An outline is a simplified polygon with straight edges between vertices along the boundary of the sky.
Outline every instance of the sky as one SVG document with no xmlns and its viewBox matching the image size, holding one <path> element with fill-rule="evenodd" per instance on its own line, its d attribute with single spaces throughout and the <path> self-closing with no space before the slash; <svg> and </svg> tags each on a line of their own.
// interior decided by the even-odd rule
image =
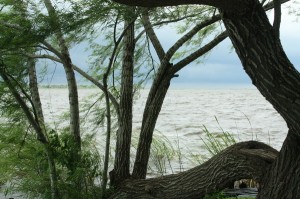
<svg viewBox="0 0 300 199">
<path fill-rule="evenodd" d="M 251 87 L 251 81 L 245 72 L 235 52 L 232 48 L 231 42 L 228 38 L 212 50 L 202 63 L 191 63 L 179 72 L 179 77 L 172 79 L 171 88 L 212 87 Z M 300 44 L 300 16 L 298 22 L 295 14 L 289 14 L 290 9 L 288 8 L 289 4 L 287 4 L 282 7 L 282 16 L 280 37 L 284 49 L 287 55 L 299 72 L 300 70 L 300 52 L 299 48 Z M 62 84 L 66 83 L 62 67 L 53 63 L 48 64 L 52 67 L 49 71 L 50 75 L 46 76 L 43 83 Z M 84 52 L 85 44 L 79 45 L 70 50 L 73 63 L 83 68 L 87 68 L 88 52 Z M 158 38 L 163 41 L 162 45 L 166 51 L 179 37 L 174 30 L 165 28 L 163 29 L 157 30 Z M 78 76 L 79 84 L 86 84 L 86 82 L 82 80 L 80 76 Z M 268 13 L 271 23 L 273 14 L 270 12 Z"/>
<path fill-rule="evenodd" d="M 215 48 L 212 51 L 208 56 L 203 64 L 191 64 L 179 72 L 179 77 L 173 81 L 175 87 L 223 87 L 251 87 L 252 84 L 250 79 L 245 72 L 238 57 L 232 47 L 231 42 L 228 38 Z M 288 14 L 289 9 L 284 5 L 283 10 L 280 36 L 283 47 L 288 57 L 295 67 L 300 71 L 300 23 L 300 18 L 298 22 L 295 15 Z M 273 13 L 268 13 L 269 17 L 271 22 Z"/>
</svg>

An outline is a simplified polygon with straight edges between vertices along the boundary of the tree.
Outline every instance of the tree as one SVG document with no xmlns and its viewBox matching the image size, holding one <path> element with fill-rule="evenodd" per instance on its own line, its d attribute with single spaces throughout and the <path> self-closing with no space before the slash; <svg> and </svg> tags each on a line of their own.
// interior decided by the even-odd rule
<svg viewBox="0 0 300 199">
<path fill-rule="evenodd" d="M 270 24 L 261 4 L 256 0 L 238 1 L 222 1 L 214 0 L 210 1 L 202 0 L 193 0 L 179 1 L 175 0 L 151 2 L 146 0 L 140 1 L 117 0 L 117 2 L 131 5 L 148 7 L 165 6 L 175 6 L 185 4 L 202 4 L 214 6 L 220 10 L 224 24 L 228 32 L 229 36 L 245 70 L 254 84 L 265 98 L 269 101 L 285 120 L 289 128 L 289 132 L 281 150 L 277 158 L 271 166 L 266 168 L 260 188 L 258 198 L 300 198 L 299 190 L 300 184 L 299 177 L 299 149 L 298 145 L 300 136 L 299 121 L 300 107 L 298 102 L 299 94 L 300 75 L 288 59 L 281 46 L 277 31 Z"/>
<path fill-rule="evenodd" d="M 8 1 L 6 2 L 1 2 L 1 47 L 0 51 L 1 67 L 0 73 L 1 77 L 1 84 L 4 88 L 4 96 L 10 92 L 15 99 L 17 110 L 25 115 L 27 119 L 23 121 L 21 133 L 25 131 L 23 144 L 32 130 L 36 135 L 37 139 L 43 146 L 41 161 L 46 161 L 48 162 L 48 167 L 43 170 L 38 172 L 49 174 L 49 179 L 43 179 L 43 184 L 49 182 L 49 189 L 44 187 L 43 194 L 48 194 L 53 198 L 59 198 L 69 194 L 67 190 L 63 193 L 58 187 L 61 182 L 58 178 L 66 174 L 71 179 L 74 186 L 72 191 L 79 194 L 73 194 L 80 198 L 80 194 L 84 195 L 82 184 L 88 185 L 83 180 L 88 174 L 83 174 L 83 170 L 89 167 L 90 162 L 89 157 L 83 157 L 88 154 L 81 150 L 81 138 L 79 124 L 79 111 L 76 81 L 69 54 L 67 44 L 65 40 L 60 26 L 60 22 L 50 1 L 44 1 L 46 7 L 48 8 L 49 16 L 45 17 L 38 11 L 37 7 L 30 7 L 32 12 L 28 12 L 30 6 L 35 5 L 24 1 L 12 2 Z M 62 131 L 59 135 L 45 123 L 40 99 L 34 58 L 39 56 L 35 54 L 37 50 L 44 47 L 58 56 L 65 67 L 66 71 L 66 75 L 69 83 L 70 99 L 70 132 L 71 136 L 64 136 Z M 51 32 L 54 32 L 55 37 L 58 41 L 59 50 L 55 49 L 53 44 L 47 43 L 46 38 L 52 37 Z M 5 125 L 9 124 L 10 120 L 15 120 L 19 117 L 16 115 L 12 116 L 6 116 L 9 122 Z M 7 105 L 10 110 L 12 105 L 3 100 L 0 106 Z M 1 114 L 5 114 L 7 110 L 1 110 Z M 30 14 L 37 12 L 38 17 Z M 12 175 L 12 178 L 20 176 L 17 173 L 16 176 Z M 80 190 L 74 191 L 74 187 L 78 188 Z M 46 152 L 46 160 L 45 159 L 44 154 Z M 27 133 L 24 129 L 28 128 Z M 97 166 L 94 163 L 92 167 Z M 56 170 L 59 166 L 59 172 Z M 12 125 L 10 128 L 15 129 Z M 60 186 L 65 183 L 69 182 L 63 182 Z M 27 78 L 29 82 L 27 85 Z"/>
</svg>

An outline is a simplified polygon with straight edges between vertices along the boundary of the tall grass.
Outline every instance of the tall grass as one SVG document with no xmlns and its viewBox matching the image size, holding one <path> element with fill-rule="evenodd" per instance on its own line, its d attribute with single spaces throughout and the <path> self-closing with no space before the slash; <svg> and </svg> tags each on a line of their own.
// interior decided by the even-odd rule
<svg viewBox="0 0 300 199">
<path fill-rule="evenodd" d="M 223 128 L 221 133 L 213 133 L 208 130 L 205 125 L 204 125 L 202 130 L 206 136 L 206 138 L 202 138 L 201 136 L 201 139 L 204 144 L 207 151 L 213 156 L 219 153 L 226 148 L 236 143 L 236 139 L 233 136 L 233 135 L 228 132 L 223 130 Z"/>
</svg>

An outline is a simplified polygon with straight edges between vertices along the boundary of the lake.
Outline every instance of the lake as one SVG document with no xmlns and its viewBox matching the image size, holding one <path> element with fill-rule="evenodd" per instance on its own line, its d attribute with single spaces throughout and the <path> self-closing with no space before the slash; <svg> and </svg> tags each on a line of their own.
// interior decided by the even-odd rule
<svg viewBox="0 0 300 199">
<path fill-rule="evenodd" d="M 190 168 L 196 165 L 198 161 L 193 161 L 187 156 L 208 156 L 208 153 L 203 142 L 206 138 L 204 131 L 204 126 L 215 135 L 221 134 L 224 131 L 231 133 L 237 141 L 258 140 L 266 143 L 279 150 L 281 147 L 288 130 L 285 122 L 282 118 L 276 111 L 255 88 L 237 88 L 205 89 L 171 89 L 167 94 L 159 117 L 157 122 L 155 134 L 171 142 L 173 148 L 184 154 L 179 163 L 172 168 L 173 172 Z M 41 99 L 45 111 L 46 119 L 53 127 L 60 127 L 69 123 L 62 121 L 59 116 L 64 112 L 68 112 L 68 94 L 66 89 L 47 89 L 43 88 L 41 91 Z M 136 136 L 133 141 L 136 143 L 141 124 L 144 106 L 149 89 L 140 91 L 139 97 L 136 101 L 134 106 L 133 121 L 133 131 Z M 90 97 L 93 94 L 101 94 L 100 89 L 88 89 L 79 89 L 79 97 L 81 101 L 88 100 L 91 104 L 98 98 L 94 96 Z M 97 127 L 97 135 L 99 143 L 99 151 L 103 146 L 105 127 Z M 86 128 L 82 132 L 84 133 L 90 131 L 90 125 L 85 123 Z M 81 112 L 82 116 L 86 114 Z M 132 155 L 134 159 L 134 151 Z"/>
</svg>

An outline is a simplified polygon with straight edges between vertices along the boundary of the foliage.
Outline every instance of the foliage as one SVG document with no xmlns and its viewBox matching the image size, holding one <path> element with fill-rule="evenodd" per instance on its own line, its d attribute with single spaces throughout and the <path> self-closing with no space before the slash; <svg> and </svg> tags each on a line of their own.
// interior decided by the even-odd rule
<svg viewBox="0 0 300 199">
<path fill-rule="evenodd" d="M 11 186 L 7 188 L 10 192 L 16 192 L 21 193 L 31 198 L 35 197 L 50 198 L 51 193 L 48 169 L 47 156 L 41 144 L 36 139 L 35 135 L 30 130 L 26 129 L 24 125 L 15 123 L 14 125 L 6 126 L 2 125 L 0 131 L 0 154 L 2 158 L 0 160 L 0 171 L 2 175 L 0 177 L 0 182 L 10 182 Z M 77 164 L 81 165 L 74 169 L 72 166 L 74 161 L 71 156 L 72 144 L 70 137 L 66 132 L 59 135 L 53 130 L 49 135 L 52 147 L 55 148 L 55 156 L 56 164 L 59 176 L 59 189 L 62 190 L 61 194 L 62 198 L 75 198 L 80 195 L 84 195 L 84 198 L 93 198 L 99 196 L 99 189 L 95 183 L 97 180 L 99 181 L 101 177 L 101 158 L 95 149 L 92 136 L 83 139 L 83 143 L 82 160 Z M 82 190 L 78 189 L 77 185 L 73 183 L 78 176 L 82 176 L 84 189 Z"/>
</svg>

